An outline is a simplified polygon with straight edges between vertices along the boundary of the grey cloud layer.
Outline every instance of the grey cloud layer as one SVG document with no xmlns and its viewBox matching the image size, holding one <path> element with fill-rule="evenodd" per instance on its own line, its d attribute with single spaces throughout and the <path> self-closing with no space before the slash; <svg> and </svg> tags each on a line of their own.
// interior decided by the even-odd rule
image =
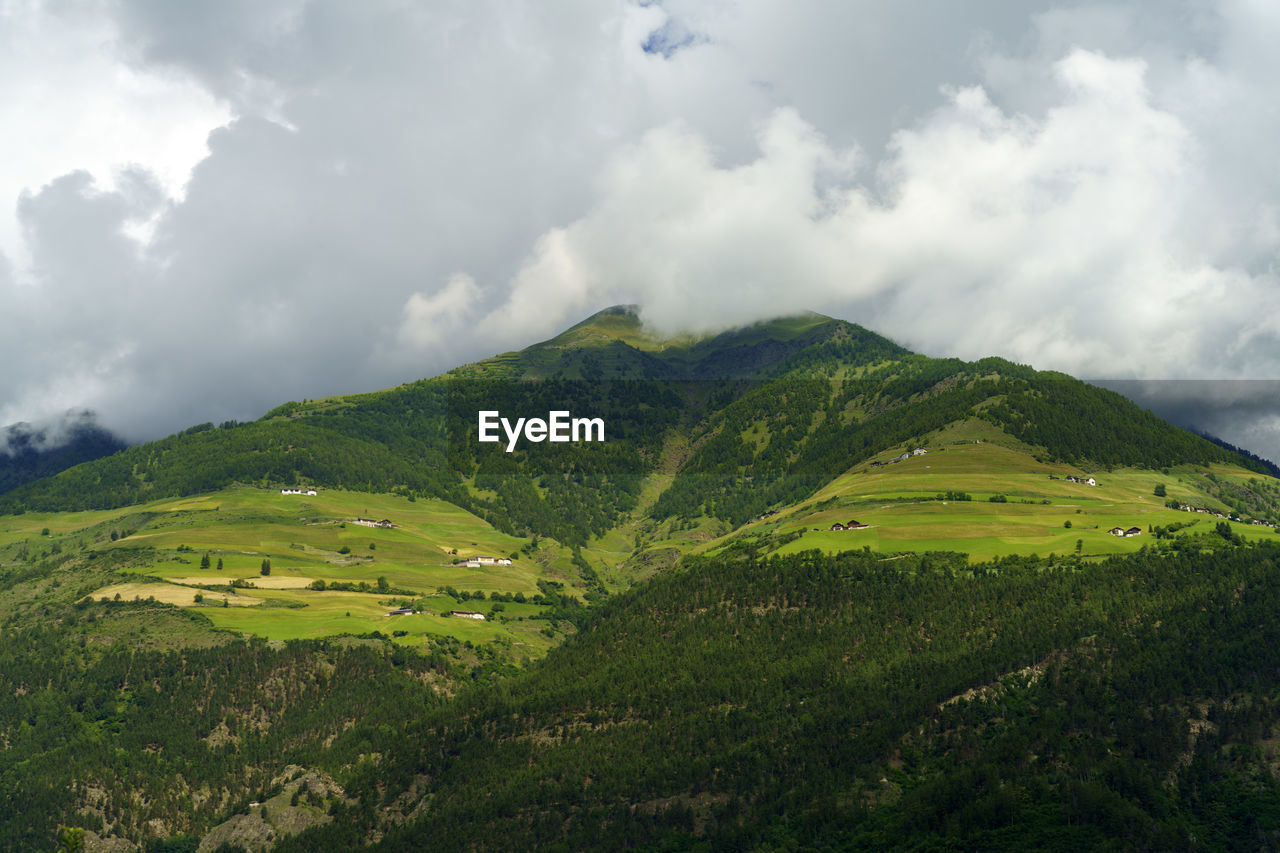
<svg viewBox="0 0 1280 853">
<path fill-rule="evenodd" d="M 1179 15 L 1137 4 L 975 4 L 682 3 L 441 4 L 283 2 L 189 6 L 153 1 L 94 7 L 114 16 L 117 57 L 136 72 L 175 73 L 196 81 L 237 118 L 214 131 L 182 197 L 176 199 L 139 164 L 106 188 L 76 173 L 34 190 L 17 204 L 30 263 L 0 263 L 0 305 L 15 331 L 0 341 L 0 423 L 88 407 L 135 439 L 202 421 L 252 417 L 281 400 L 385 386 L 534 341 L 611 302 L 639 302 L 660 329 L 716 328 L 812 307 L 849 317 L 932 354 L 999 355 L 1089 376 L 1266 377 L 1277 375 L 1277 176 L 1270 151 L 1280 120 L 1267 108 L 1280 20 L 1264 3 L 1182 4 Z M 150 239 L 128 236 L 146 221 Z"/>
</svg>

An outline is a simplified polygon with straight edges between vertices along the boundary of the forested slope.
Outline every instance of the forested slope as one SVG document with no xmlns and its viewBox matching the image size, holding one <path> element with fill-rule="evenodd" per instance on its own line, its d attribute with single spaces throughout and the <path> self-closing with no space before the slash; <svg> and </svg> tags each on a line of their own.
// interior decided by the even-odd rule
<svg viewBox="0 0 1280 853">
<path fill-rule="evenodd" d="M 457 849 L 795 849 L 795 845 L 866 849 L 1086 849 L 1098 846 L 1222 850 L 1280 844 L 1280 785 L 1257 751 L 1280 721 L 1280 589 L 1274 580 L 1279 549 L 1225 547 L 1212 553 L 1144 555 L 1092 565 L 1065 563 L 1050 568 L 1014 559 L 959 575 L 960 563 L 944 554 L 885 561 L 863 554 L 698 561 L 601 608 L 584 631 L 532 670 L 504 684 L 475 692 L 406 726 L 402 748 L 350 787 L 364 798 L 330 825 L 283 842 L 277 850 L 335 849 L 365 843 L 391 825 L 380 808 L 412 785 L 416 820 L 386 833 L 376 850 Z"/>
</svg>

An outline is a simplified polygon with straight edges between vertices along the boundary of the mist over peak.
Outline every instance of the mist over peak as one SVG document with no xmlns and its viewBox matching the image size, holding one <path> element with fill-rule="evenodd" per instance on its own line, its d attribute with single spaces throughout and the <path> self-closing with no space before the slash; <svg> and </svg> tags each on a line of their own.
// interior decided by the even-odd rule
<svg viewBox="0 0 1280 853">
<path fill-rule="evenodd" d="M 18 422 L 0 429 L 0 494 L 27 482 L 49 476 L 72 466 L 117 452 L 128 446 L 125 442 L 100 425 L 94 412 L 83 409 L 67 411 L 61 418 L 37 424 Z"/>
</svg>

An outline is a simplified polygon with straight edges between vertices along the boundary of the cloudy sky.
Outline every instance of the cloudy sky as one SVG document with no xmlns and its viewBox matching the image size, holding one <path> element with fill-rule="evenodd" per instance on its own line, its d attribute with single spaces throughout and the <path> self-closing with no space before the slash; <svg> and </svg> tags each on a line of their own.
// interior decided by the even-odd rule
<svg viewBox="0 0 1280 853">
<path fill-rule="evenodd" d="M 254 418 L 280 401 L 385 387 L 542 339 L 606 305 L 636 301 L 659 330 L 710 330 L 807 308 L 854 320 L 928 355 L 1000 356 L 1081 376 L 1129 379 L 1259 380 L 1280 378 L 1280 160 L 1273 149 L 1280 134 L 1280 5 L 1262 0 L 1082 3 L 1009 0 L 609 2 L 222 0 L 0 0 L 0 320 L 0 423 L 43 422 L 86 406 L 131 441 L 155 437 L 196 422 Z M 1219 434 L 1280 456 L 1280 420 L 1266 403 L 1269 383 L 1234 383 L 1250 390 Z"/>
</svg>

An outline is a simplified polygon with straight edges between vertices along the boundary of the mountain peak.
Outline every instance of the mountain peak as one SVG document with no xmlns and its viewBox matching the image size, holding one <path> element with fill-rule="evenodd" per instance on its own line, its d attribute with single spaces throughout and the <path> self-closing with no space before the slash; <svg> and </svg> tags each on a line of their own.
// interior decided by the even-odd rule
<svg viewBox="0 0 1280 853">
<path fill-rule="evenodd" d="M 813 312 L 805 312 L 711 332 L 663 335 L 645 324 L 640 305 L 615 305 L 597 312 L 556 336 L 518 352 L 506 353 L 468 366 L 467 372 L 512 378 L 616 379 L 698 379 L 757 378 L 778 373 L 790 359 L 807 348 L 827 342 L 858 343 L 890 358 L 907 352 L 891 342 L 856 325 Z"/>
<path fill-rule="evenodd" d="M 682 332 L 668 335 L 656 331 L 644 322 L 642 306 L 635 304 L 618 304 L 598 311 L 543 344 L 557 347 L 589 345 L 620 341 L 641 350 L 657 350 L 677 345 L 686 346 L 727 336 L 788 340 L 821 325 L 843 322 L 823 314 L 807 311 L 736 325 L 730 325 L 699 332 Z"/>
</svg>

